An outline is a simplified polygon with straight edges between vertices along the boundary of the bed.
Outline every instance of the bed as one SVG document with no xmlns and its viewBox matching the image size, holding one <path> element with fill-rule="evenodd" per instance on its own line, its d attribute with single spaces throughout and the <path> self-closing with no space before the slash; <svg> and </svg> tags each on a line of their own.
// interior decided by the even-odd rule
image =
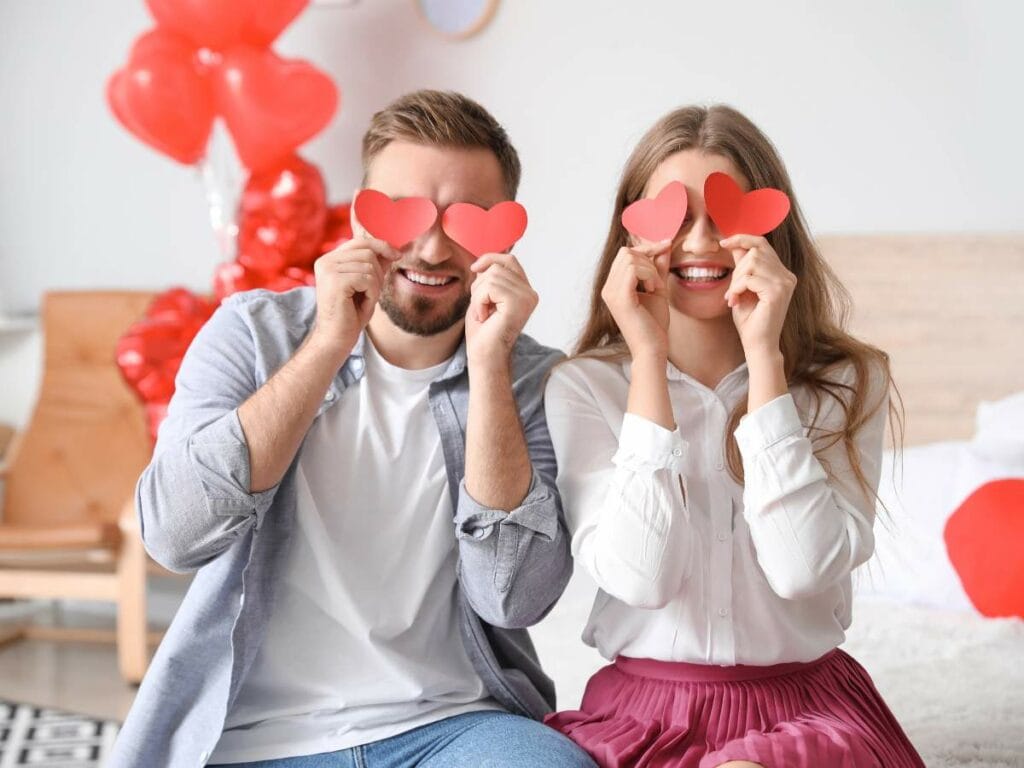
<svg viewBox="0 0 1024 768">
<path fill-rule="evenodd" d="M 889 352 L 906 407 L 906 447 L 971 439 L 978 404 L 1024 390 L 1024 344 L 1018 339 L 1024 327 L 1024 235 L 943 235 L 857 236 L 822 237 L 821 248 L 854 298 L 851 330 Z M 930 768 L 1005 768 L 1024 766 L 1024 620 L 1012 618 L 986 618 L 973 611 L 934 607 L 876 595 L 856 598 L 853 624 L 844 647 L 872 673 L 876 684 Z M 550 616 L 533 633 L 542 660 L 555 679 L 562 708 L 577 705 L 589 676 L 604 663 L 594 650 L 583 645 L 579 638 L 594 596 L 594 585 L 579 572 Z M 898 543 L 900 520 L 893 520 Z"/>
</svg>

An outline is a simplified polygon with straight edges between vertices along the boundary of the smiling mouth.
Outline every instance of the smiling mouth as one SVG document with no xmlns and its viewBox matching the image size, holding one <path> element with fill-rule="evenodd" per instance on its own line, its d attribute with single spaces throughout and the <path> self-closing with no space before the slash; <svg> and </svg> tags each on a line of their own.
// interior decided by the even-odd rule
<svg viewBox="0 0 1024 768">
<path fill-rule="evenodd" d="M 721 267 L 690 267 L 680 266 L 670 270 L 672 274 L 684 282 L 693 283 L 713 283 L 724 279 L 733 271 L 729 268 Z"/>
<path fill-rule="evenodd" d="M 411 282 L 419 285 L 431 287 L 440 287 L 448 285 L 456 280 L 455 276 L 447 275 L 436 275 L 419 271 L 406 269 L 397 270 L 407 279 Z"/>
</svg>

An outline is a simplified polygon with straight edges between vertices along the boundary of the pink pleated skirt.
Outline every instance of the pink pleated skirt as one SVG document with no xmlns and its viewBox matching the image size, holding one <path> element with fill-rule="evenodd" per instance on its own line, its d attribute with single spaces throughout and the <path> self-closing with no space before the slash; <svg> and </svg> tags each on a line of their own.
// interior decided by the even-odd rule
<svg viewBox="0 0 1024 768">
<path fill-rule="evenodd" d="M 550 714 L 544 721 L 582 746 L 602 768 L 712 768 L 730 760 L 748 760 L 773 768 L 923 768 L 924 764 L 861 665 L 843 651 L 835 649 L 816 661 L 765 666 L 715 666 L 620 657 L 589 680 L 580 709 Z"/>
</svg>

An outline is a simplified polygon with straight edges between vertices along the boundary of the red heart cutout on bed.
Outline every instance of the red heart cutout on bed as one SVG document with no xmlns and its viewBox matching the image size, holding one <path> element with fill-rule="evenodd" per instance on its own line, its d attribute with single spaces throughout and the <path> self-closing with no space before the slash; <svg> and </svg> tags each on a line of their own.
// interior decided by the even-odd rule
<svg viewBox="0 0 1024 768">
<path fill-rule="evenodd" d="M 488 210 L 470 203 L 454 203 L 447 207 L 442 218 L 442 228 L 450 238 L 478 258 L 485 253 L 497 253 L 504 252 L 514 244 L 524 233 L 527 225 L 527 214 L 525 208 L 515 201 L 505 201 L 497 204 Z"/>
<path fill-rule="evenodd" d="M 394 248 L 400 249 L 429 230 L 437 218 L 437 208 L 431 200 L 421 197 L 412 197 L 395 200 L 376 190 L 363 188 L 356 196 L 353 207 L 357 222 L 374 237 L 386 241 Z"/>
<path fill-rule="evenodd" d="M 972 493 L 947 520 L 944 537 L 949 557 L 960 578 L 966 593 L 980 613 L 988 617 L 1024 616 L 1024 559 L 1021 555 L 1024 548 L 1024 479 L 1003 479 L 986 483 Z"/>
<path fill-rule="evenodd" d="M 295 149 L 318 133 L 331 120 L 339 101 L 338 92 L 331 78 L 305 61 L 282 59 L 268 49 L 242 45 L 231 49 L 224 55 L 222 65 L 216 68 L 214 80 L 217 107 L 223 116 L 243 164 L 252 171 L 263 170 L 288 157 Z"/>
<path fill-rule="evenodd" d="M 704 199 L 709 214 L 723 237 L 729 237 L 736 234 L 765 235 L 782 223 L 790 209 L 790 200 L 784 192 L 771 188 L 759 189 L 744 193 L 740 186 L 727 174 L 715 171 L 706 178 L 704 189 Z"/>
<path fill-rule="evenodd" d="M 687 208 L 687 194 L 685 186 L 681 182 L 673 181 L 665 185 L 654 198 L 648 198 L 637 200 L 624 209 L 621 218 L 624 228 L 632 234 L 645 240 L 657 242 L 674 238 L 685 217 Z"/>
</svg>

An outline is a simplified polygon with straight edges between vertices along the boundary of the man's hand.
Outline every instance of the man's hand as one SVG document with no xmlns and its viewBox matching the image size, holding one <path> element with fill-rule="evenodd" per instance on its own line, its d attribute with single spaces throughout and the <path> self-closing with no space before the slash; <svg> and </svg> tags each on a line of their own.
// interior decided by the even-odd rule
<svg viewBox="0 0 1024 768">
<path fill-rule="evenodd" d="M 501 253 L 487 253 L 476 260 L 469 269 L 478 274 L 471 287 L 471 302 L 467 312 L 465 327 L 468 361 L 471 369 L 485 367 L 499 367 L 507 369 L 513 346 L 538 302 L 538 295 L 532 288 L 522 267 L 513 255 Z"/>
<path fill-rule="evenodd" d="M 342 355 L 347 355 L 371 317 L 378 301 L 390 264 L 400 257 L 386 242 L 368 237 L 350 240 L 319 258 L 314 265 L 317 309 L 316 320 L 310 335 L 310 342 Z"/>
</svg>

